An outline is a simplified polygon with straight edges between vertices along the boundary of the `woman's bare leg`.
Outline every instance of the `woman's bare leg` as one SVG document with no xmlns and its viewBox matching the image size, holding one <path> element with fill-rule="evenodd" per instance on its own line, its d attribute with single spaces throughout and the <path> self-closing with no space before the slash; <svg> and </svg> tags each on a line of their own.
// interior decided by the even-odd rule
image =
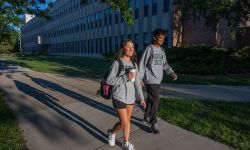
<svg viewBox="0 0 250 150">
<path fill-rule="evenodd" d="M 126 111 L 127 115 L 127 124 L 123 130 L 124 137 L 124 141 L 127 142 L 129 138 L 130 132 L 130 121 L 133 109 L 134 106 L 132 105 L 127 105 L 127 110 L 126 108 L 127 113 Z"/>
</svg>

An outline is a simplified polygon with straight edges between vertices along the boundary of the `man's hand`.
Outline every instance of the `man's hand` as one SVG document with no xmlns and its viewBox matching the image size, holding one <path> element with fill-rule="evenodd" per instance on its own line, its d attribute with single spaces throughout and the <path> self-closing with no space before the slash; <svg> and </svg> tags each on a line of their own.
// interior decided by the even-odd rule
<svg viewBox="0 0 250 150">
<path fill-rule="evenodd" d="M 141 102 L 141 107 L 142 105 L 145 110 L 146 108 L 146 104 L 144 100 L 141 100 L 140 104 Z"/>
<path fill-rule="evenodd" d="M 171 76 L 171 79 L 175 81 L 176 79 L 177 81 L 177 75 L 174 73 L 173 73 L 169 76 Z"/>
<path fill-rule="evenodd" d="M 143 87 L 145 86 L 142 80 L 140 83 L 142 88 Z"/>
</svg>

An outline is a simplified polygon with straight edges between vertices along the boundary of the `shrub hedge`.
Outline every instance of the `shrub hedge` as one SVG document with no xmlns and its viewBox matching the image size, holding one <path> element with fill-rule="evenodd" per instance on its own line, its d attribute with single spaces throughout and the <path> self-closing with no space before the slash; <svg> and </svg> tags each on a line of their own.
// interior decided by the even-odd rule
<svg viewBox="0 0 250 150">
<path fill-rule="evenodd" d="M 195 74 L 199 75 L 208 74 L 229 74 L 250 73 L 250 47 L 246 47 L 241 49 L 231 49 L 217 48 L 200 45 L 196 46 L 190 46 L 178 48 L 169 48 L 165 49 L 165 50 L 169 64 L 173 67 L 176 72 L 183 74 Z M 114 52 L 110 52 L 102 55 L 108 61 L 112 60 L 116 57 Z M 137 54 L 140 56 L 142 52 Z"/>
<path fill-rule="evenodd" d="M 204 46 L 194 46 L 190 47 L 174 48 L 165 49 L 168 61 L 175 70 L 177 72 L 184 74 L 218 74 L 237 73 L 235 74 L 242 73 L 249 73 L 250 71 L 250 47 L 246 47 L 242 49 L 230 49 L 216 48 Z"/>
</svg>

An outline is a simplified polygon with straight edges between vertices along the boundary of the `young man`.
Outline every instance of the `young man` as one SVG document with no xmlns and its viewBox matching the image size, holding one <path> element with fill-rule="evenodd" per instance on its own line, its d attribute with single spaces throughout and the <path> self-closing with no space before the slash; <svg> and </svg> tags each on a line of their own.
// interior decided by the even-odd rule
<svg viewBox="0 0 250 150">
<path fill-rule="evenodd" d="M 153 44 L 149 45 L 145 50 L 142 55 L 141 59 L 139 63 L 139 78 L 143 81 L 141 82 L 142 86 L 145 86 L 147 93 L 147 102 L 143 121 L 151 124 L 151 128 L 152 132 L 156 134 L 160 133 L 159 129 L 157 125 L 157 115 L 158 107 L 160 99 L 159 100 L 160 89 L 160 85 L 163 78 L 163 72 L 164 70 L 166 74 L 171 76 L 172 80 L 176 80 L 177 79 L 177 75 L 175 74 L 173 69 L 169 66 L 167 62 L 165 53 L 162 47 L 161 46 L 163 43 L 165 38 L 165 34 L 164 30 L 160 29 L 156 29 L 154 32 L 153 39 Z"/>
</svg>

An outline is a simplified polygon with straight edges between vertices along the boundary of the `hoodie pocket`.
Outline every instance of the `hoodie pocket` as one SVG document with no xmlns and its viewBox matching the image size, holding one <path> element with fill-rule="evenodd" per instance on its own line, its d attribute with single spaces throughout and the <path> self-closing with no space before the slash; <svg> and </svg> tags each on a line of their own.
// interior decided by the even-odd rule
<svg viewBox="0 0 250 150">
<path fill-rule="evenodd" d="M 124 86 L 122 85 L 118 85 L 116 86 L 115 87 L 113 92 L 113 96 L 117 98 L 122 99 L 122 97 L 125 97 L 123 96 L 125 91 L 124 90 Z"/>
</svg>

